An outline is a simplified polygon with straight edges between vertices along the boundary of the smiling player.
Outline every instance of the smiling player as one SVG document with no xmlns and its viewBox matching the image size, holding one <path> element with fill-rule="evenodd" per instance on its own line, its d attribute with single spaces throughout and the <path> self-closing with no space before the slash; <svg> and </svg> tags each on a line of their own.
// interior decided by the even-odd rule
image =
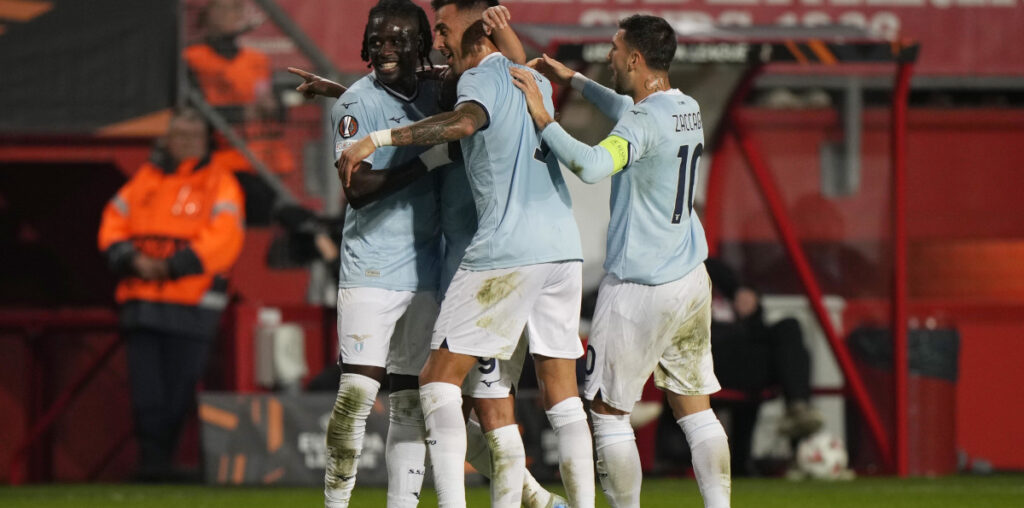
<svg viewBox="0 0 1024 508">
<path fill-rule="evenodd" d="M 605 266 L 607 273 L 600 286 L 591 337 L 584 396 L 591 400 L 598 474 L 610 504 L 615 508 L 638 507 L 641 482 L 640 463 L 629 415 L 652 371 L 657 386 L 665 391 L 673 413 L 689 442 L 697 482 L 707 508 L 727 508 L 730 503 L 731 476 L 727 436 L 711 408 L 708 395 L 721 389 L 713 371 L 710 344 L 711 285 L 703 263 L 708 251 L 703 229 L 692 205 L 697 166 L 705 145 L 698 103 L 669 84 L 668 70 L 676 48 L 676 33 L 663 18 L 635 14 L 621 21 L 608 56 L 615 92 L 599 85 L 546 56 L 530 63 L 552 81 L 574 87 L 617 123 L 608 137 L 593 148 L 576 140 L 554 122 L 531 73 L 511 68 L 517 86 L 525 92 L 532 116 L 550 150 L 587 184 L 612 176 L 611 210 Z"/>
</svg>

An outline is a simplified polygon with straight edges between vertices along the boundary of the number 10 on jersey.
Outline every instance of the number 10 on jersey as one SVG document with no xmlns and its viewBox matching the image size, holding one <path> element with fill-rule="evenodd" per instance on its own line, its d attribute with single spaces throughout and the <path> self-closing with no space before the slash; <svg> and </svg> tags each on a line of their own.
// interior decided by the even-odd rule
<svg viewBox="0 0 1024 508">
<path fill-rule="evenodd" d="M 703 150 L 703 144 L 699 142 L 690 154 L 690 145 L 679 146 L 678 156 L 681 160 L 679 168 L 675 205 L 671 221 L 672 225 L 682 222 L 684 206 L 687 219 L 692 214 L 694 195 L 694 187 L 697 166 Z"/>
</svg>

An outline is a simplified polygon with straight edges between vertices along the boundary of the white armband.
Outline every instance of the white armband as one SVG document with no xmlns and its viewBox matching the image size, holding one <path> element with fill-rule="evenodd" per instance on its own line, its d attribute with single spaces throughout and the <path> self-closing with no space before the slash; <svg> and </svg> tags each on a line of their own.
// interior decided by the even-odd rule
<svg viewBox="0 0 1024 508">
<path fill-rule="evenodd" d="M 392 140 L 391 129 L 382 129 L 370 133 L 369 136 L 375 147 L 378 148 L 384 146 L 392 146 Z"/>
<path fill-rule="evenodd" d="M 582 92 L 586 84 L 590 80 L 580 72 L 576 72 L 570 80 L 570 84 L 572 88 L 580 92 Z"/>
<path fill-rule="evenodd" d="M 436 168 L 451 163 L 452 161 L 449 155 L 447 143 L 437 145 L 433 146 L 419 155 L 419 158 L 426 167 L 428 172 Z"/>
</svg>

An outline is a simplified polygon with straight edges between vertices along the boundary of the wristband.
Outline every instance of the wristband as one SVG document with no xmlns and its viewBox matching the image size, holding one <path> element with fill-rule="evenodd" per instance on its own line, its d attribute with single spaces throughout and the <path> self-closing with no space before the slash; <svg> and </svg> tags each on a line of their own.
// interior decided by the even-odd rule
<svg viewBox="0 0 1024 508">
<path fill-rule="evenodd" d="M 369 136 L 375 147 L 378 148 L 384 146 L 388 146 L 392 145 L 392 140 L 391 129 L 384 129 L 382 130 L 378 130 L 370 133 Z"/>
<path fill-rule="evenodd" d="M 438 167 L 451 163 L 452 161 L 449 156 L 448 147 L 447 143 L 437 145 L 433 146 L 419 155 L 419 158 L 426 167 L 428 172 Z"/>
<path fill-rule="evenodd" d="M 586 83 L 591 80 L 579 72 L 577 72 L 570 78 L 570 84 L 572 88 L 582 93 Z"/>
</svg>

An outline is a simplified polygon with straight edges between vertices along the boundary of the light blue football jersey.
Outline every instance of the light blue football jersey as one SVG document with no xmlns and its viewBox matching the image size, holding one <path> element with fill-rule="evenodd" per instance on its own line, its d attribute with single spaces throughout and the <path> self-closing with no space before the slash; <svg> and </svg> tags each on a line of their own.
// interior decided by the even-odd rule
<svg viewBox="0 0 1024 508">
<path fill-rule="evenodd" d="M 484 58 L 478 66 L 465 72 L 459 79 L 457 104 L 475 102 L 487 112 L 489 122 L 473 135 L 460 141 L 477 212 L 478 227 L 462 261 L 462 268 L 477 271 L 569 260 L 582 260 L 582 253 L 578 229 L 571 211 L 571 200 L 556 159 L 541 146 L 540 138 L 527 108 L 524 94 L 514 86 L 509 70 L 515 64 L 498 52 Z M 545 107 L 551 113 L 554 109 L 550 98 L 552 89 L 548 79 L 531 70 L 545 98 Z"/>
<path fill-rule="evenodd" d="M 400 190 L 358 209 L 347 207 L 341 244 L 340 287 L 374 287 L 393 290 L 436 290 L 440 271 L 439 197 L 434 178 L 421 178 Z M 415 97 L 405 97 L 379 83 L 371 73 L 355 83 L 335 102 L 331 114 L 336 158 L 348 146 L 376 130 L 403 126 L 437 113 L 436 99 L 439 83 L 432 80 L 420 80 Z M 387 146 L 378 148 L 367 160 L 374 170 L 386 170 L 410 161 L 428 147 L 401 147 Z"/>
<path fill-rule="evenodd" d="M 611 134 L 622 137 L 630 144 L 629 161 L 623 170 L 613 175 L 610 203 L 611 211 L 607 240 L 606 271 L 623 280 L 650 285 L 661 284 L 679 279 L 703 262 L 709 252 L 703 228 L 693 208 L 693 198 L 699 162 L 704 150 L 704 137 L 699 106 L 695 100 L 675 89 L 653 94 L 623 111 Z"/>
<path fill-rule="evenodd" d="M 477 229 L 477 218 L 475 204 L 464 164 L 460 160 L 437 169 L 441 199 L 440 218 L 442 236 L 444 240 L 443 249 L 443 257 L 438 295 L 443 295 L 452 280 Z"/>
</svg>

